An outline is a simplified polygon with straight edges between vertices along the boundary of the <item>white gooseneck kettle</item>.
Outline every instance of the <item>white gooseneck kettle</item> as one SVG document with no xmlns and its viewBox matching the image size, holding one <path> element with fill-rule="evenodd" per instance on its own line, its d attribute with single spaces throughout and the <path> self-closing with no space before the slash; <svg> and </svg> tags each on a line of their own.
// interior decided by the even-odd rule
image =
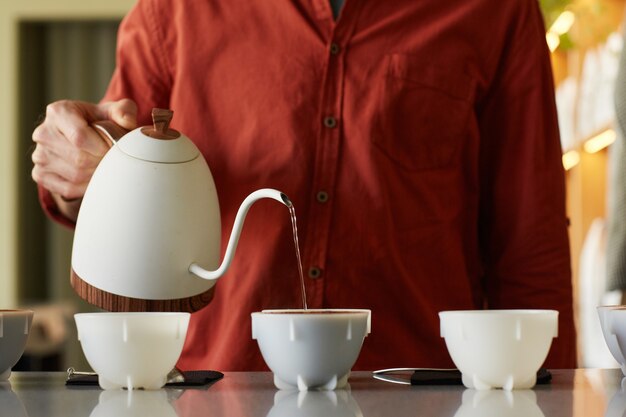
<svg viewBox="0 0 626 417">
<path fill-rule="evenodd" d="M 92 126 L 113 144 L 95 171 L 83 198 L 76 225 L 72 255 L 71 283 L 77 294 L 90 303 L 109 311 L 196 311 L 208 304 L 213 297 L 215 280 L 221 276 L 230 265 L 247 211 L 254 202 L 262 198 L 272 198 L 291 208 L 291 203 L 285 194 L 273 189 L 264 189 L 253 192 L 243 202 L 237 213 L 224 258 L 220 265 L 221 226 L 219 205 L 214 181 L 208 166 L 200 151 L 188 137 L 168 128 L 173 112 L 155 108 L 152 113 L 154 124 L 127 132 L 110 121 L 97 122 Z"/>
</svg>

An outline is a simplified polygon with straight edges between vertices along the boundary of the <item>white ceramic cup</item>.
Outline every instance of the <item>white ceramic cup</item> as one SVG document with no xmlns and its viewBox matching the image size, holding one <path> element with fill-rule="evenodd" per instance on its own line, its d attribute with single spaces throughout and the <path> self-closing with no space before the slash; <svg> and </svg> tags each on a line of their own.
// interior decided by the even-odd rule
<svg viewBox="0 0 626 417">
<path fill-rule="evenodd" d="M 531 388 L 535 385 L 537 372 L 547 356 L 553 338 L 558 336 L 558 312 L 554 310 L 474 310 L 470 311 L 450 311 L 440 312 L 441 335 L 444 339 L 448 350 L 453 361 L 462 374 L 463 383 L 466 387 L 482 390 L 494 388 L 502 388 L 506 390 Z"/>
<path fill-rule="evenodd" d="M 11 369 L 18 361 L 21 357 L 24 351 L 32 322 L 33 316 L 33 311 L 27 310 L 0 310 L 0 381 L 7 380 L 11 373 Z"/>
<path fill-rule="evenodd" d="M 265 362 L 274 374 L 274 385 L 280 389 L 297 389 L 304 391 L 312 389 L 331 390 L 344 387 L 347 383 L 350 371 L 357 359 L 365 337 L 370 333 L 370 310 L 329 309 L 331 310 L 268 310 L 252 313 L 252 338 L 256 339 Z"/>
<path fill-rule="evenodd" d="M 626 306 L 605 306 L 598 307 L 598 311 L 601 323 L 603 334 L 608 347 L 611 353 L 618 362 L 624 375 L 626 375 Z"/>
<path fill-rule="evenodd" d="M 181 354 L 186 335 L 190 317 L 189 313 L 140 312 L 134 313 L 83 313 L 75 315 L 79 340 L 87 360 L 99 377 L 99 385 L 104 389 L 118 389 L 122 388 L 135 389 L 158 389 L 165 385 L 168 372 L 172 370 Z"/>
<path fill-rule="evenodd" d="M 599 319 L 604 339 L 611 354 L 619 364 L 624 375 L 626 375 L 626 361 L 618 344 L 616 335 L 611 329 L 612 318 L 610 313 L 615 310 L 626 310 L 626 306 L 598 306 L 597 309 Z M 618 316 L 617 321 L 619 318 L 625 316 Z M 626 322 L 624 322 L 624 326 L 626 326 Z"/>
</svg>

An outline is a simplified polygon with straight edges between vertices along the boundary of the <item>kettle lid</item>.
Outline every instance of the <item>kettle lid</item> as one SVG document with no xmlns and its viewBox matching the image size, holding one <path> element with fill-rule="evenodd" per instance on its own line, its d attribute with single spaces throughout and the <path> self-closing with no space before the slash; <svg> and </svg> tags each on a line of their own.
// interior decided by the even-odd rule
<svg viewBox="0 0 626 417">
<path fill-rule="evenodd" d="M 190 161 L 196 159 L 200 153 L 197 147 L 188 137 L 173 129 L 168 128 L 174 111 L 156 108 L 152 110 L 153 125 L 138 128 L 130 132 L 121 138 L 117 143 L 117 148 L 124 153 L 132 157 L 150 162 L 165 163 L 181 163 Z"/>
</svg>

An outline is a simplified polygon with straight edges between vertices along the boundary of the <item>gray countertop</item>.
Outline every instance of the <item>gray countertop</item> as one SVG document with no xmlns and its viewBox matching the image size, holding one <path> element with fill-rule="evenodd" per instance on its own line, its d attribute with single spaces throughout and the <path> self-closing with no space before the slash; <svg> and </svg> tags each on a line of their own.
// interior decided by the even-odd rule
<svg viewBox="0 0 626 417">
<path fill-rule="evenodd" d="M 327 392 L 315 392 L 279 391 L 273 386 L 271 373 L 226 373 L 224 378 L 207 387 L 182 389 L 168 388 L 155 391 L 103 391 L 96 387 L 68 387 L 64 385 L 65 373 L 45 373 L 15 372 L 7 383 L 0 384 L 0 417 L 71 417 L 76 416 L 106 417 L 143 416 L 152 417 L 227 416 L 231 417 L 278 416 L 363 417 L 413 416 L 458 417 L 479 416 L 570 417 L 622 416 L 626 410 L 626 391 L 620 388 L 622 373 L 618 370 L 574 370 L 554 370 L 551 384 L 536 387 L 532 390 L 507 392 L 500 390 L 483 392 L 465 389 L 461 386 L 437 386 L 415 387 L 393 384 L 373 379 L 370 372 L 354 372 L 349 380 L 350 389 Z"/>
</svg>

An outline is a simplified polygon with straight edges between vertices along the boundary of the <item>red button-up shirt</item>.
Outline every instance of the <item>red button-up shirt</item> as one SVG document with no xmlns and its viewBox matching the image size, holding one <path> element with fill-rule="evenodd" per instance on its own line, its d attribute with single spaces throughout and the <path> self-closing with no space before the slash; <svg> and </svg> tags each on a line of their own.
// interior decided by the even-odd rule
<svg viewBox="0 0 626 417">
<path fill-rule="evenodd" d="M 204 154 L 215 178 L 221 206 L 224 250 L 239 203 L 253 190 L 270 186 L 286 193 L 295 204 L 301 243 L 309 307 L 364 308 L 372 309 L 372 332 L 366 339 L 355 370 L 400 366 L 453 366 L 439 332 L 438 310 L 500 308 L 552 308 L 560 310 L 560 331 L 549 358 L 548 367 L 575 366 L 572 294 L 562 166 L 551 72 L 542 19 L 536 0 L 428 0 L 348 1 L 335 22 L 328 0 L 218 1 L 140 0 L 124 21 L 119 32 L 117 67 L 105 99 L 133 98 L 138 104 L 141 124 L 148 124 L 152 106 L 175 110 L 172 126 L 193 139 Z M 249 212 L 231 269 L 218 282 L 213 303 L 193 315 L 185 349 L 179 364 L 182 368 L 210 368 L 229 371 L 266 369 L 251 333 L 250 313 L 261 309 L 301 307 L 299 280 L 288 210 L 270 200 L 259 202 Z"/>
</svg>

